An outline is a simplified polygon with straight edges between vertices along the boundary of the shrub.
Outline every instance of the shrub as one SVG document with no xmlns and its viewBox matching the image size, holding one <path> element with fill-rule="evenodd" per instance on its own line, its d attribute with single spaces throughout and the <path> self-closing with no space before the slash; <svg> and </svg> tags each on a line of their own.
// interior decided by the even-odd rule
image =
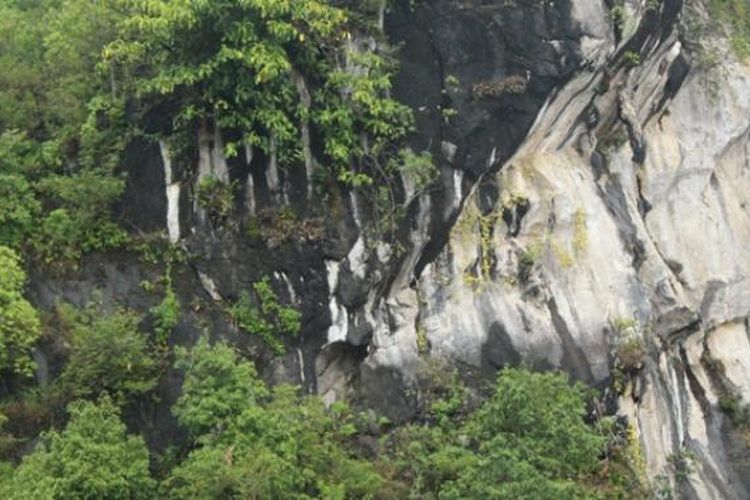
<svg viewBox="0 0 750 500">
<path fill-rule="evenodd" d="M 42 220 L 40 231 L 34 235 L 34 246 L 46 262 L 63 261 L 74 263 L 85 253 L 121 246 L 127 241 L 127 233 L 120 227 L 111 221 L 108 214 L 110 205 L 119 197 L 125 187 L 122 179 L 95 172 L 86 172 L 73 176 L 52 176 L 40 181 L 39 187 L 56 207 Z"/>
<path fill-rule="evenodd" d="M 253 288 L 259 307 L 255 303 L 247 291 L 243 291 L 238 299 L 229 309 L 229 313 L 237 326 L 244 331 L 258 336 L 277 354 L 283 354 L 285 350 L 283 342 L 279 339 L 283 336 L 297 336 L 301 326 L 301 315 L 294 307 L 281 305 L 276 294 L 272 289 L 268 278 L 264 277 L 259 281 L 254 283 Z"/>
<path fill-rule="evenodd" d="M 180 303 L 172 285 L 171 268 L 172 270 L 171 260 L 168 260 L 165 276 L 165 292 L 162 301 L 157 305 L 151 308 L 150 311 L 154 318 L 154 329 L 156 336 L 156 341 L 159 345 L 166 346 L 170 334 L 173 328 L 178 324 L 180 316 Z"/>
<path fill-rule="evenodd" d="M 205 176 L 199 183 L 197 187 L 196 198 L 199 206 L 206 211 L 211 221 L 215 223 L 219 223 L 223 221 L 231 214 L 233 206 L 233 193 L 232 185 L 224 182 L 212 176 Z"/>
<path fill-rule="evenodd" d="M 640 332 L 641 328 L 638 321 L 634 318 L 622 317 L 617 317 L 612 320 L 612 326 L 615 332 L 615 336 L 613 340 L 614 346 L 614 355 L 616 368 L 621 372 L 619 374 L 636 372 L 642 368 L 644 359 L 647 355 L 647 349 L 642 336 Z"/>
<path fill-rule="evenodd" d="M 643 362 L 647 354 L 645 346 L 642 339 L 638 338 L 629 338 L 618 345 L 616 353 L 617 363 L 622 370 L 629 372 L 640 370 L 643 366 Z"/>
<path fill-rule="evenodd" d="M 641 62 L 640 55 L 636 52 L 628 50 L 623 53 L 623 60 L 626 65 L 631 67 L 640 65 Z"/>
<path fill-rule="evenodd" d="M 34 308 L 22 295 L 26 280 L 26 276 L 18 256 L 12 249 L 0 245 L 0 370 L 10 370 L 15 373 L 28 376 L 32 374 L 34 367 L 34 363 L 30 355 L 31 350 L 41 334 L 41 328 L 37 312 Z"/>
<path fill-rule="evenodd" d="M 398 158 L 395 162 L 391 164 L 393 171 L 401 172 L 404 177 L 408 178 L 414 187 L 414 190 L 418 192 L 422 190 L 432 181 L 437 177 L 438 171 L 433 162 L 431 154 L 426 150 L 418 154 L 413 152 L 410 148 L 400 150 Z"/>
<path fill-rule="evenodd" d="M 174 327 L 178 324 L 180 313 L 180 303 L 172 287 L 168 285 L 163 299 L 158 305 L 151 308 L 149 312 L 154 316 L 154 320 L 156 339 L 159 344 L 166 344 L 170 333 Z"/>
<path fill-rule="evenodd" d="M 719 390 L 718 407 L 725 413 L 736 426 L 743 428 L 750 428 L 750 406 L 743 403 L 741 395 L 727 388 L 723 388 Z"/>
<path fill-rule="evenodd" d="M 39 231 L 34 236 L 32 245 L 45 262 L 49 264 L 55 262 L 59 264 L 77 265 L 77 262 L 84 253 L 118 247 L 127 242 L 127 233 L 120 227 L 108 220 L 100 218 L 91 218 L 91 214 L 80 212 L 71 211 L 65 208 L 59 208 L 50 212 L 43 220 Z"/>
<path fill-rule="evenodd" d="M 61 306 L 60 315 L 70 324 L 72 335 L 69 359 L 61 376 L 65 388 L 76 397 L 86 398 L 109 394 L 119 403 L 131 398 L 143 395 L 155 387 L 157 380 L 156 366 L 145 335 L 138 331 L 139 318 L 132 312 L 122 309 L 111 311 L 105 311 L 99 306 L 91 305 L 82 311 L 77 311 L 68 306 Z"/>
<path fill-rule="evenodd" d="M 260 211 L 257 218 L 250 218 L 246 223 L 246 234 L 253 239 L 263 239 L 271 249 L 287 241 L 303 240 L 316 241 L 322 239 L 325 233 L 325 221 L 319 217 L 307 217 L 301 220 L 290 206 L 280 209 L 265 208 Z"/>
</svg>

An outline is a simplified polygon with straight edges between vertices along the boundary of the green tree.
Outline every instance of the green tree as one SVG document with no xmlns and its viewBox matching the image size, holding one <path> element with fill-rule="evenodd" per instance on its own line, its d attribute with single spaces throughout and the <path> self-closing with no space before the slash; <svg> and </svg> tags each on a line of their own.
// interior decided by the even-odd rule
<svg viewBox="0 0 750 500">
<path fill-rule="evenodd" d="M 0 245 L 0 370 L 9 370 L 22 375 L 32 375 L 34 364 L 30 356 L 30 351 L 40 336 L 41 330 L 38 314 L 34 308 L 22 295 L 26 280 L 26 275 L 22 267 L 18 255 L 10 248 Z"/>
<path fill-rule="evenodd" d="M 192 349 L 178 348 L 175 367 L 186 371 L 181 395 L 173 408 L 173 412 L 180 423 L 196 436 L 210 432 L 217 428 L 225 428 L 228 422 L 235 418 L 246 408 L 254 405 L 256 401 L 267 398 L 269 393 L 266 387 L 259 379 L 253 364 L 239 359 L 235 351 L 228 344 L 220 343 L 211 346 L 206 337 L 202 337 Z"/>
<path fill-rule="evenodd" d="M 464 422 L 455 403 L 455 391 L 451 391 L 442 399 L 431 405 L 442 413 L 447 408 L 452 419 L 440 418 L 433 424 L 407 426 L 393 434 L 394 443 L 388 456 L 396 464 L 398 476 L 412 478 L 412 490 L 415 495 L 437 496 L 444 499 L 477 498 L 573 499 L 598 497 L 598 491 L 582 481 L 600 468 L 599 458 L 605 450 L 606 440 L 596 429 L 584 423 L 586 391 L 580 384 L 570 385 L 565 376 L 551 373 L 534 373 L 524 369 L 507 369 L 500 372 L 492 393 Z"/>
<path fill-rule="evenodd" d="M 105 311 L 100 307 L 92 305 L 80 312 L 68 307 L 60 307 L 60 314 L 70 326 L 72 333 L 69 359 L 61 375 L 63 386 L 76 397 L 87 398 L 108 394 L 118 402 L 139 396 L 153 389 L 157 382 L 156 364 L 150 351 L 146 336 L 138 330 L 139 318 L 132 312 L 122 309 L 111 311 Z"/>
<path fill-rule="evenodd" d="M 565 375 L 551 373 L 536 373 L 521 369 L 506 369 L 500 373 L 493 394 L 471 418 L 466 427 L 468 434 L 474 441 L 480 452 L 486 449 L 504 447 L 518 451 L 533 466 L 550 477 L 575 478 L 580 474 L 594 470 L 598 464 L 598 456 L 605 443 L 604 438 L 582 420 L 586 413 L 586 388 L 580 384 L 570 385 Z"/>
<path fill-rule="evenodd" d="M 118 245 L 124 241 L 124 232 L 110 221 L 110 206 L 123 190 L 124 182 L 114 174 L 122 150 L 127 140 L 123 103 L 112 90 L 112 79 L 97 68 L 103 46 L 113 38 L 120 12 L 111 2 L 94 2 L 79 0 L 7 0 L 0 3 L 0 62 L 5 69 L 0 76 L 0 181 L 0 242 L 17 247 L 26 242 L 47 261 L 76 261 L 82 253 Z"/>
<path fill-rule="evenodd" d="M 387 482 L 378 475 L 371 464 L 356 458 L 347 450 L 345 443 L 356 430 L 351 422 L 351 414 L 343 404 L 328 411 L 319 398 L 301 398 L 296 388 L 281 386 L 269 391 L 259 379 L 252 364 L 239 358 L 231 348 L 224 344 L 209 345 L 206 339 L 202 339 L 189 355 L 184 351 L 179 355 L 178 366 L 186 369 L 185 388 L 174 409 L 179 422 L 189 429 L 197 445 L 165 482 L 165 490 L 172 498 L 330 498 L 373 497 Z"/>
<path fill-rule="evenodd" d="M 210 120 L 224 130 L 238 130 L 243 142 L 277 153 L 282 164 L 289 165 L 303 156 L 303 124 L 316 123 L 322 136 L 322 145 L 335 175 L 344 182 L 359 179 L 351 164 L 367 155 L 379 155 L 391 141 L 404 135 L 411 125 L 411 111 L 386 96 L 390 86 L 390 69 L 384 58 L 374 53 L 359 53 L 349 42 L 352 31 L 364 28 L 348 10 L 323 0 L 276 1 L 264 0 L 197 2 L 172 2 L 164 0 L 142 0 L 128 3 L 132 8 L 120 25 L 120 36 L 106 47 L 104 54 L 112 69 L 139 76 L 126 80 L 128 91 L 136 95 L 146 110 L 165 99 L 177 103 L 178 113 L 172 117 L 173 130 L 162 130 L 167 136 L 173 131 L 192 137 L 198 128 Z M 226 145 L 227 153 L 233 154 L 239 149 L 237 144 L 230 143 Z M 361 139 L 363 133 L 370 137 L 366 147 Z"/>
<path fill-rule="evenodd" d="M 23 500 L 114 499 L 130 500 L 155 498 L 155 483 L 149 475 L 149 465 L 148 452 L 142 438 L 127 434 L 124 424 L 120 421 L 118 408 L 109 400 L 104 399 L 98 403 L 86 402 L 74 402 L 69 405 L 70 421 L 62 432 L 51 432 L 43 435 L 35 451 L 26 457 L 13 473 L 0 479 L 0 494 L 3 498 Z"/>
</svg>

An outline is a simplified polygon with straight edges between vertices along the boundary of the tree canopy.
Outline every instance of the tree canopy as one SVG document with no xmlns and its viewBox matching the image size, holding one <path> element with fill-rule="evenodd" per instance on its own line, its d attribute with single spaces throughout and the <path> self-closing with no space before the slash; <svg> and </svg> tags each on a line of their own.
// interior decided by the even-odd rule
<svg viewBox="0 0 750 500">
<path fill-rule="evenodd" d="M 357 32 L 368 32 L 364 20 L 354 12 L 321 0 L 257 0 L 201 2 L 175 2 L 160 0 L 124 1 L 128 13 L 120 23 L 119 35 L 103 50 L 104 60 L 113 76 L 112 92 L 136 96 L 143 106 L 142 113 L 168 102 L 175 111 L 168 126 L 159 132 L 164 135 L 186 133 L 190 138 L 207 119 L 222 129 L 240 133 L 240 142 L 277 153 L 282 164 L 298 163 L 304 154 L 303 124 L 312 122 L 322 135 L 324 151 L 338 178 L 344 181 L 363 181 L 351 169 L 353 162 L 381 154 L 386 147 L 407 132 L 411 124 L 411 115 L 408 108 L 387 97 L 390 86 L 390 66 L 384 57 L 373 51 L 375 41 L 370 38 L 367 46 L 358 46 L 353 37 Z M 236 154 L 241 144 L 231 142 L 225 145 L 228 155 Z"/>
<path fill-rule="evenodd" d="M 0 492 L 3 498 L 38 500 L 43 499 L 100 498 L 115 499 L 142 499 L 155 498 L 155 481 L 150 477 L 148 451 L 142 438 L 127 434 L 124 424 L 120 421 L 119 412 L 114 404 L 106 398 L 97 403 L 79 402 L 69 405 L 70 421 L 62 432 L 50 432 L 43 435 L 35 451 L 26 457 L 17 468 L 0 482 Z"/>
</svg>

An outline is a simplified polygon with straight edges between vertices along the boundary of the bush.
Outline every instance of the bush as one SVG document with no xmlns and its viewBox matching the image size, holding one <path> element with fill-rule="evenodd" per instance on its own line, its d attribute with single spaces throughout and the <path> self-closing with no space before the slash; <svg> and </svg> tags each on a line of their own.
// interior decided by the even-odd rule
<svg viewBox="0 0 750 500">
<path fill-rule="evenodd" d="M 641 61 L 640 55 L 636 52 L 628 50 L 623 53 L 623 60 L 626 66 L 634 67 L 640 65 Z"/>
<path fill-rule="evenodd" d="M 647 353 L 643 341 L 639 338 L 631 338 L 625 340 L 617 346 L 616 356 L 617 364 L 619 368 L 626 372 L 631 372 L 640 370 Z"/>
<path fill-rule="evenodd" d="M 208 176 L 201 179 L 197 187 L 196 198 L 199 206 L 206 211 L 211 221 L 215 223 L 220 223 L 226 219 L 231 213 L 233 208 L 233 192 L 232 185 L 223 182 L 215 177 Z"/>
<path fill-rule="evenodd" d="M 724 412 L 736 426 L 743 428 L 750 428 L 750 406 L 743 404 L 742 395 L 727 388 L 722 388 L 719 392 L 718 405 L 722 412 Z"/>
<path fill-rule="evenodd" d="M 47 263 L 64 261 L 74 263 L 85 253 L 121 246 L 127 241 L 127 233 L 108 218 L 109 207 L 119 196 L 124 188 L 124 182 L 120 179 L 93 172 L 85 172 L 71 177 L 61 176 L 51 176 L 40 182 L 39 187 L 58 207 L 48 213 L 42 221 L 40 231 L 34 235 L 34 246 Z"/>
<path fill-rule="evenodd" d="M 30 355 L 31 350 L 41 334 L 41 328 L 37 312 L 31 304 L 23 297 L 22 292 L 25 285 L 26 275 L 22 267 L 18 255 L 8 247 L 0 246 L 0 370 L 10 370 L 15 373 L 28 376 L 32 374 L 34 369 L 34 363 Z"/>
<path fill-rule="evenodd" d="M 70 326 L 72 335 L 69 359 L 62 374 L 62 381 L 65 388 L 76 397 L 87 398 L 108 394 L 118 403 L 143 395 L 153 389 L 157 382 L 156 365 L 145 335 L 138 331 L 139 318 L 132 312 L 122 309 L 111 311 L 105 311 L 100 307 L 91 305 L 81 312 L 68 307 L 60 307 L 60 314 Z"/>
<path fill-rule="evenodd" d="M 281 336 L 297 336 L 301 326 L 301 315 L 293 306 L 282 306 L 271 286 L 268 278 L 265 277 L 252 285 L 260 307 L 256 307 L 248 292 L 243 291 L 238 299 L 229 309 L 229 313 L 237 326 L 244 331 L 258 336 L 277 354 L 283 354 L 285 350 Z"/>
<path fill-rule="evenodd" d="M 154 318 L 154 328 L 157 343 L 163 346 L 167 344 L 169 336 L 173 328 L 178 324 L 180 316 L 180 303 L 172 285 L 171 276 L 171 265 L 168 265 L 166 276 L 165 291 L 163 300 L 157 305 L 151 308 L 150 311 Z"/>
<path fill-rule="evenodd" d="M 258 216 L 248 219 L 246 223 L 246 234 L 253 239 L 263 239 L 270 249 L 288 241 L 316 241 L 322 239 L 325 234 L 325 223 L 322 217 L 306 217 L 301 220 L 290 206 L 278 210 L 270 208 L 265 208 L 259 211 Z"/>
<path fill-rule="evenodd" d="M 381 465 L 382 470 L 395 469 L 392 473 L 411 482 L 412 497 L 456 499 L 463 498 L 517 498 L 534 499 L 589 498 L 597 496 L 596 490 L 581 479 L 598 471 L 600 467 L 599 458 L 606 448 L 607 439 L 594 428 L 585 423 L 587 390 L 580 384 L 570 385 L 565 376 L 551 373 L 541 374 L 522 369 L 507 369 L 500 372 L 492 394 L 464 422 L 455 409 L 459 407 L 452 396 L 443 404 L 432 404 L 434 413 L 449 404 L 450 411 L 437 420 L 437 425 L 410 425 L 390 435 L 390 451 Z"/>
<path fill-rule="evenodd" d="M 393 160 L 390 166 L 394 172 L 401 172 L 404 177 L 408 178 L 413 185 L 415 191 L 420 192 L 431 182 L 437 177 L 438 171 L 433 162 L 432 156 L 428 151 L 424 151 L 418 154 L 414 153 L 410 148 L 400 150 L 398 158 Z"/>
</svg>

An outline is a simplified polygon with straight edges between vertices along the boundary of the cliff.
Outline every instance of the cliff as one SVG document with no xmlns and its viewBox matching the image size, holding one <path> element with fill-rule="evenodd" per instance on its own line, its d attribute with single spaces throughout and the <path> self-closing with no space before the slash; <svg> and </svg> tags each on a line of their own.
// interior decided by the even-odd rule
<svg viewBox="0 0 750 500">
<path fill-rule="evenodd" d="M 595 0 L 525 1 L 434 0 L 381 7 L 384 40 L 354 34 L 351 44 L 363 52 L 385 44 L 394 48 L 400 66 L 392 96 L 415 110 L 416 128 L 409 141 L 414 150 L 429 150 L 440 174 L 426 189 L 417 189 L 408 174 L 396 179 L 405 210 L 394 238 L 382 239 L 367 230 L 373 211 L 355 189 L 341 189 L 321 207 L 314 203 L 313 165 L 319 152 L 307 142 L 300 168 L 281 170 L 274 155 L 247 148 L 233 158 L 224 157 L 224 132 L 210 124 L 197 131 L 192 161 L 176 159 L 165 143 L 139 141 L 128 146 L 127 187 L 118 209 L 120 217 L 143 234 L 160 232 L 188 256 L 173 268 L 173 282 L 184 311 L 170 342 L 191 345 L 205 329 L 251 352 L 269 380 L 299 383 L 328 401 L 351 397 L 401 422 L 421 411 L 419 393 L 434 358 L 458 367 L 469 385 L 520 362 L 539 370 L 563 370 L 601 391 L 595 412 L 624 416 L 640 440 L 649 477 L 667 482 L 686 498 L 746 498 L 750 493 L 746 423 L 740 422 L 750 398 L 750 68 L 733 54 L 720 28 L 709 29 L 709 12 L 700 2 L 628 0 L 617 5 Z M 163 276 L 164 269 L 123 251 L 86 257 L 79 272 L 62 276 L 34 274 L 31 288 L 36 304 L 50 309 L 59 298 L 83 306 L 97 288 L 104 299 L 145 311 L 157 301 L 140 284 Z M 300 336 L 286 340 L 286 354 L 277 357 L 255 338 L 242 334 L 224 311 L 265 275 L 282 301 L 302 311 Z M 231 206 L 218 218 L 197 201 L 201 182 L 210 176 L 233 186 Z M 180 378 L 172 372 L 160 389 L 165 406 L 177 399 Z M 154 429 L 173 428 L 167 406 L 154 416 Z M 166 443 L 170 431 L 151 430 L 153 443 Z M 40 350 L 40 375 L 48 367 Z"/>
</svg>

